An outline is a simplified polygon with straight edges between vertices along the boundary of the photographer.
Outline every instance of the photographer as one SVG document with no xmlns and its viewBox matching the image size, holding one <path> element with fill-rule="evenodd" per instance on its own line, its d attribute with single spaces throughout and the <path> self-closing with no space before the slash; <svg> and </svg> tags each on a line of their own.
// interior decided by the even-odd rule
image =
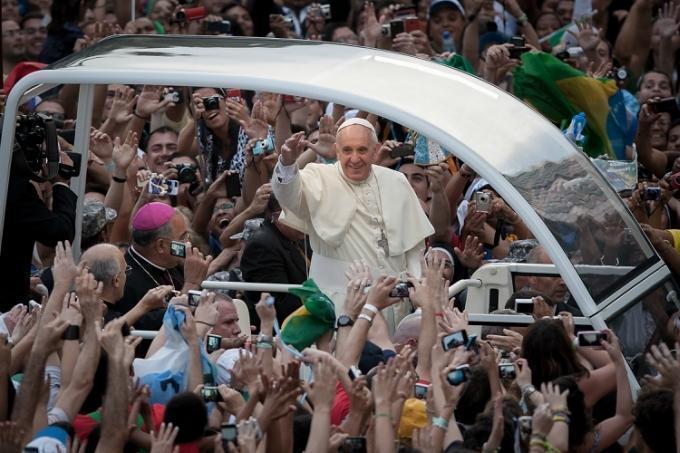
<svg viewBox="0 0 680 453">
<path fill-rule="evenodd" d="M 51 184 L 51 210 L 42 198 L 37 183 L 48 179 L 47 157 L 57 149 L 56 136 L 46 131 L 54 124 L 40 116 L 21 117 L 17 128 L 15 146 L 12 159 L 7 201 L 2 246 L 0 257 L 0 270 L 5 280 L 8 292 L 3 299 L 0 310 L 6 311 L 18 302 L 27 302 L 29 295 L 29 276 L 34 246 L 36 241 L 48 246 L 55 246 L 58 241 L 73 240 L 75 233 L 75 218 L 77 197 L 70 189 L 68 183 L 71 175 L 76 175 L 77 168 L 67 153 L 59 152 L 59 172 L 49 180 Z"/>
</svg>

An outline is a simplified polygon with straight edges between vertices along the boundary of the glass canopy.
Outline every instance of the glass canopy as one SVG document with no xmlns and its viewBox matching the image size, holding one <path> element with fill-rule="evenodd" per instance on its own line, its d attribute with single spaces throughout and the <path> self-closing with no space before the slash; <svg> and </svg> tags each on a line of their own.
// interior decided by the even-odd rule
<svg viewBox="0 0 680 453">
<path fill-rule="evenodd" d="M 564 138 L 559 130 L 519 100 L 480 79 L 433 62 L 419 60 L 409 56 L 367 48 L 313 41 L 202 36 L 115 36 L 26 77 L 15 86 L 8 100 L 3 137 L 13 136 L 12 114 L 22 95 L 30 89 L 37 93 L 54 84 L 79 84 L 88 86 L 111 83 L 235 87 L 254 90 L 265 90 L 331 101 L 376 113 L 422 133 L 450 150 L 477 171 L 515 209 L 547 251 L 585 315 L 591 315 L 598 310 L 597 304 L 634 277 L 658 263 L 658 258 L 623 203 L 583 154 Z M 5 200 L 11 140 L 2 143 L 3 169 L 0 200 Z M 616 263 L 623 272 L 597 273 L 606 250 L 618 257 Z"/>
</svg>

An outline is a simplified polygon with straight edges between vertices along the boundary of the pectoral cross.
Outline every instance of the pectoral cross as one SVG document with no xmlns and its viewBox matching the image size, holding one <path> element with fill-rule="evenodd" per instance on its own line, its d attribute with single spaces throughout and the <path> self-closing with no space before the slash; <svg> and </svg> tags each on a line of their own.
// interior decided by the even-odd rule
<svg viewBox="0 0 680 453">
<path fill-rule="evenodd" d="M 377 243 L 378 246 L 383 249 L 384 252 L 386 257 L 389 257 L 389 246 L 387 238 L 385 234 L 384 230 L 381 229 L 381 235 Z"/>
</svg>

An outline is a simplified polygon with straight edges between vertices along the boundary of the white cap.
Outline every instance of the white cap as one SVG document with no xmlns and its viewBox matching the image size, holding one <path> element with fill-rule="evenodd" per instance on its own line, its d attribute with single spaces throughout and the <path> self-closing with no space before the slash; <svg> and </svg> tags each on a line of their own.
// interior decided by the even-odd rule
<svg viewBox="0 0 680 453">
<path fill-rule="evenodd" d="M 371 131 L 377 142 L 377 135 L 374 126 L 370 122 L 365 119 L 361 118 L 355 118 L 357 117 L 346 120 L 339 127 L 337 132 L 339 133 L 344 128 L 354 125 L 359 125 L 368 129 Z"/>
</svg>

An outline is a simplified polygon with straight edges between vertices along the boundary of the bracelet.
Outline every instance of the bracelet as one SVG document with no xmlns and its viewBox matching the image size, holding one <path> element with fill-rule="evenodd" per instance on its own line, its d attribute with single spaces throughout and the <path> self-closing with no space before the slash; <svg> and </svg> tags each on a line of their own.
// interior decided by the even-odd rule
<svg viewBox="0 0 680 453">
<path fill-rule="evenodd" d="M 528 18 L 526 14 L 527 13 L 523 13 L 518 19 L 517 17 L 517 21 L 521 26 L 525 26 L 528 21 Z"/>
<path fill-rule="evenodd" d="M 383 417 L 389 418 L 391 421 L 391 414 L 383 412 L 377 412 L 374 414 L 374 418 Z"/>
<path fill-rule="evenodd" d="M 447 431 L 449 423 L 448 420 L 444 419 L 443 417 L 435 416 L 436 417 L 432 417 L 432 425 L 445 431 Z"/>
<path fill-rule="evenodd" d="M 556 409 L 552 411 L 553 415 L 558 415 L 568 417 L 570 417 L 571 413 L 568 409 L 564 408 L 559 408 L 561 409 Z"/>
<path fill-rule="evenodd" d="M 570 423 L 570 422 L 569 418 L 564 416 L 558 415 L 554 415 L 553 418 L 553 422 L 555 423 L 559 422 L 563 422 L 567 424 L 568 426 Z"/>
<path fill-rule="evenodd" d="M 374 313 L 375 314 L 377 314 L 379 310 L 378 309 L 378 308 L 371 304 L 367 303 L 362 307 Z"/>
<path fill-rule="evenodd" d="M 547 436 L 543 434 L 537 433 L 533 433 L 532 432 L 531 437 L 532 440 L 537 439 L 543 442 L 545 442 L 547 438 Z"/>
<path fill-rule="evenodd" d="M 256 348 L 259 349 L 272 349 L 272 344 L 267 342 L 257 342 L 256 344 Z"/>
<path fill-rule="evenodd" d="M 374 320 L 369 316 L 363 313 L 358 316 L 357 320 L 359 319 L 363 319 L 367 321 L 368 321 L 369 324 L 372 324 L 372 320 Z"/>
<path fill-rule="evenodd" d="M 216 325 L 214 324 L 210 324 L 210 323 L 198 320 L 194 322 L 199 323 L 200 323 L 208 326 L 212 328 Z"/>
<path fill-rule="evenodd" d="M 139 115 L 136 111 L 133 111 L 133 115 L 145 121 L 149 120 L 149 118 L 141 117 L 143 116 Z"/>
<path fill-rule="evenodd" d="M 125 183 L 127 180 L 127 178 L 121 178 L 116 176 L 112 176 L 112 180 L 115 182 L 120 183 Z"/>
<path fill-rule="evenodd" d="M 435 312 L 434 315 L 436 317 L 444 318 L 444 313 L 442 312 Z"/>
</svg>

